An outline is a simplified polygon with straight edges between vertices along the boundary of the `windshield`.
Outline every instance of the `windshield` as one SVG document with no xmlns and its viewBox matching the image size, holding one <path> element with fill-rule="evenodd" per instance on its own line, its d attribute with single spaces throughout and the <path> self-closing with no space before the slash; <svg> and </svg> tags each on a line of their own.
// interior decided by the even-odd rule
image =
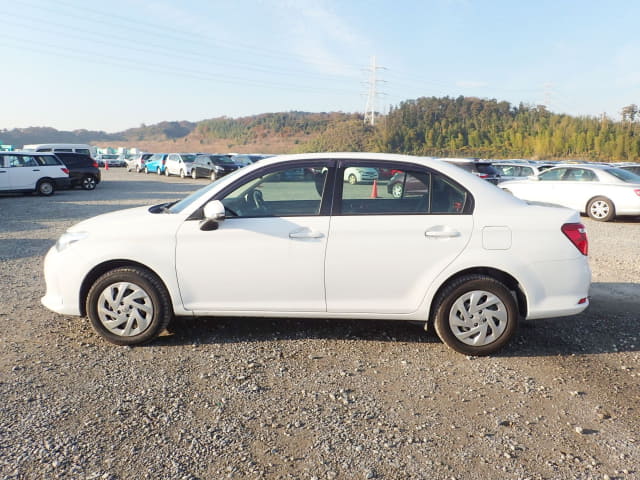
<svg viewBox="0 0 640 480">
<path fill-rule="evenodd" d="M 182 154 L 181 157 L 185 163 L 190 163 L 195 161 L 196 155 L 190 154 Z"/>
<path fill-rule="evenodd" d="M 615 168 L 605 169 L 606 172 L 623 181 L 629 183 L 636 183 L 640 184 L 640 176 L 626 170 Z"/>
<path fill-rule="evenodd" d="M 225 176 L 194 192 L 171 206 L 168 210 L 169 213 L 179 213 L 199 199 L 208 195 L 217 185 L 223 181 L 226 181 L 244 173 L 240 170 L 237 170 Z"/>
<path fill-rule="evenodd" d="M 224 156 L 222 157 L 211 157 L 212 161 L 216 164 L 235 165 L 235 162 L 228 157 Z"/>
</svg>

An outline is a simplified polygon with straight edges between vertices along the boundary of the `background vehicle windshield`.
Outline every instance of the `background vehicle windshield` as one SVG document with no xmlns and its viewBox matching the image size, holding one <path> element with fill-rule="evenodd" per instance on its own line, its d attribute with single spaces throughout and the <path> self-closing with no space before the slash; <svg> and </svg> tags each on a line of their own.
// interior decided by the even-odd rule
<svg viewBox="0 0 640 480">
<path fill-rule="evenodd" d="M 640 183 L 640 176 L 626 170 L 616 168 L 606 169 L 606 172 L 623 181 L 629 183 Z"/>
</svg>

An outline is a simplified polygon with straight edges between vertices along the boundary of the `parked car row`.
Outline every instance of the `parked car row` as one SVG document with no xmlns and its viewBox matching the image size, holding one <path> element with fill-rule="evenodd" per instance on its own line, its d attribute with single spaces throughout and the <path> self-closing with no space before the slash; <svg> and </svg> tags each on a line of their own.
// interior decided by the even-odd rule
<svg viewBox="0 0 640 480">
<path fill-rule="evenodd" d="M 30 193 L 34 192 L 44 196 L 52 195 L 57 189 L 70 188 L 78 186 L 86 190 L 93 190 L 101 180 L 101 174 L 96 161 L 87 154 L 62 152 L 52 153 L 11 151 L 13 152 L 0 152 L 0 192 L 17 192 Z"/>
</svg>

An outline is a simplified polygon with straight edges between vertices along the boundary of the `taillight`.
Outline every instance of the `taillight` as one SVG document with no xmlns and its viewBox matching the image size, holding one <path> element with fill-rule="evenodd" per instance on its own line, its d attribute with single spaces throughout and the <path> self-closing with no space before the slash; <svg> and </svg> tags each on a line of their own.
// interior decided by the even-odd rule
<svg viewBox="0 0 640 480">
<path fill-rule="evenodd" d="M 636 195 L 640 196 L 640 189 L 635 189 L 634 192 Z"/>
<path fill-rule="evenodd" d="M 484 179 L 488 178 L 489 175 L 487 174 L 479 174 L 481 173 L 477 174 L 480 178 Z"/>
<path fill-rule="evenodd" d="M 93 162 L 93 166 L 96 168 L 99 168 L 99 163 L 98 165 L 97 161 L 94 160 Z"/>
<path fill-rule="evenodd" d="M 68 175 L 69 173 L 69 172 L 68 168 L 61 168 L 61 169 L 63 172 L 64 173 Z"/>
<path fill-rule="evenodd" d="M 583 255 L 588 255 L 588 240 L 586 230 L 583 224 L 579 223 L 570 223 L 562 225 L 561 229 L 565 235 Z"/>
</svg>

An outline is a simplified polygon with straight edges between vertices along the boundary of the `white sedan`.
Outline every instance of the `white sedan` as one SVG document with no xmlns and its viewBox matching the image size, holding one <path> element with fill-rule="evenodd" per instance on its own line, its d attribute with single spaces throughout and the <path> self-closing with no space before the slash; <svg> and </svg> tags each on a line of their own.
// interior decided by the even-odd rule
<svg viewBox="0 0 640 480">
<path fill-rule="evenodd" d="M 640 215 L 640 176 L 624 170 L 604 165 L 585 165 L 577 164 L 559 166 L 546 170 L 535 177 L 519 180 L 500 182 L 499 187 L 524 200 L 549 203 L 563 206 L 574 209 L 599 221 L 610 221 L 617 216 L 632 215 Z"/>
<path fill-rule="evenodd" d="M 355 153 L 277 156 L 237 170 L 177 202 L 113 212 L 89 219 L 70 228 L 47 253 L 44 266 L 47 291 L 41 302 L 52 311 L 65 315 L 87 315 L 98 333 L 114 344 L 129 345 L 148 342 L 160 334 L 174 316 L 232 316 L 387 319 L 420 322 L 434 329 L 447 346 L 468 355 L 488 355 L 505 345 L 514 335 L 518 321 L 578 314 L 587 308 L 590 273 L 587 257 L 587 235 L 577 212 L 562 208 L 529 205 L 470 173 L 438 160 L 397 155 Z M 391 171 L 421 180 L 427 187 L 421 195 L 393 196 L 384 189 L 372 197 L 368 188 L 344 182 L 345 172 L 351 168 Z M 315 174 L 304 176 L 287 175 L 301 169 Z M 386 273 L 391 261 L 395 275 Z"/>
</svg>

